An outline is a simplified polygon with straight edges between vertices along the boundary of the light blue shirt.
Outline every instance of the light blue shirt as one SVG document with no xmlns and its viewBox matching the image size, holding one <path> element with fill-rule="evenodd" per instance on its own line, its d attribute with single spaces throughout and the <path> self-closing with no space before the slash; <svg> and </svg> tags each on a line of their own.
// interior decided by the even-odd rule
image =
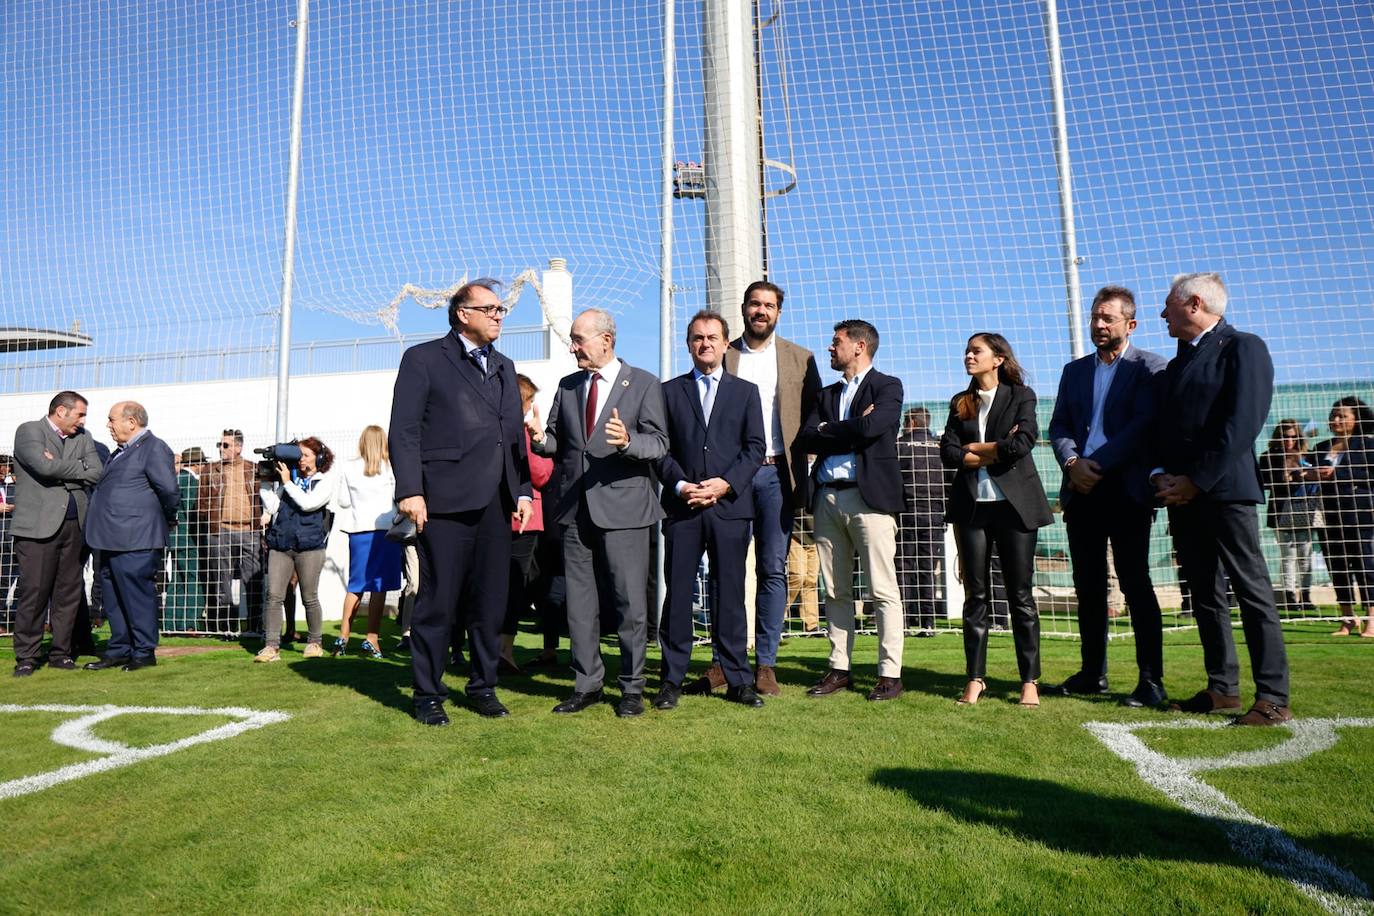
<svg viewBox="0 0 1374 916">
<path fill-rule="evenodd" d="M 1117 369 L 1129 348 L 1129 342 L 1111 363 L 1104 363 L 1099 353 L 1095 359 L 1092 402 L 1092 413 L 1087 436 L 1082 452 L 1082 457 L 1089 457 L 1108 442 L 1107 437 L 1103 428 L 1103 416 L 1104 406 Z"/>
<path fill-rule="evenodd" d="M 845 454 L 829 456 L 823 459 L 817 477 L 821 483 L 848 481 L 857 481 L 857 458 L 855 453 L 850 452 Z M 842 389 L 839 407 L 839 420 L 849 419 L 851 408 L 861 383 L 871 369 L 871 365 L 854 376 Z"/>
</svg>

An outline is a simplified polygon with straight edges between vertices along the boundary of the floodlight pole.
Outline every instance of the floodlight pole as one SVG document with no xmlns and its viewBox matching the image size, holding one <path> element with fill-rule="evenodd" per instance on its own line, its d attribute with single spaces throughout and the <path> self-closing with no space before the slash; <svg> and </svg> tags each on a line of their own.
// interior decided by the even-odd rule
<svg viewBox="0 0 1374 916">
<path fill-rule="evenodd" d="M 288 397 L 292 299 L 294 280 L 294 258 L 297 229 L 297 201 L 301 140 L 301 129 L 306 63 L 309 0 L 297 0 L 297 17 L 293 24 L 297 32 L 293 92 L 290 128 L 289 160 L 282 281 L 280 300 L 279 349 L 275 437 L 279 443 L 288 437 Z"/>
<path fill-rule="evenodd" d="M 1045 0 L 1045 24 L 1049 58 L 1055 153 L 1058 175 L 1062 249 L 1068 311 L 1069 337 L 1072 357 L 1076 359 L 1085 354 L 1081 305 L 1081 294 L 1072 192 L 1070 160 L 1064 95 L 1062 59 L 1057 12 L 1057 0 Z"/>
<path fill-rule="evenodd" d="M 667 380 L 672 373 L 673 310 L 673 190 L 674 138 L 675 42 L 675 0 L 664 0 L 663 102 L 660 225 L 660 332 L 659 371 L 661 380 Z M 661 526 L 656 533 L 657 561 L 655 620 L 659 617 L 666 597 L 665 544 Z"/>
</svg>

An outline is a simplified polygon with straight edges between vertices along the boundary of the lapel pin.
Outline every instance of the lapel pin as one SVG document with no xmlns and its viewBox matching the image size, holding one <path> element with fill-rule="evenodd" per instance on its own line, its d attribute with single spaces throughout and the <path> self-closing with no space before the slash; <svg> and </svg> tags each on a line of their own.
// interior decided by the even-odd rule
<svg viewBox="0 0 1374 916">
<path fill-rule="evenodd" d="M 630 383 L 629 382 L 627 378 L 626 380 L 622 380 L 621 385 L 622 383 L 622 387 L 628 388 Z"/>
</svg>

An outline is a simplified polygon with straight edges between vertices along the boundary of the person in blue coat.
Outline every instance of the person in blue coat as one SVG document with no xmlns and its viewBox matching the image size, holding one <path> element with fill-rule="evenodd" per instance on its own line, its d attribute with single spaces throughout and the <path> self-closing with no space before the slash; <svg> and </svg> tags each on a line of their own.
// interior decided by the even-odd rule
<svg viewBox="0 0 1374 916">
<path fill-rule="evenodd" d="M 175 525 L 180 502 L 180 491 L 174 469 L 174 454 L 168 445 L 149 431 L 147 409 L 133 401 L 122 401 L 110 408 L 107 426 L 116 446 L 92 495 L 86 521 L 85 539 L 90 548 L 100 551 L 98 572 L 104 609 L 112 633 L 103 658 L 84 666 L 91 671 L 117 667 L 130 671 L 155 665 L 159 611 L 156 580 L 171 527 Z"/>
</svg>

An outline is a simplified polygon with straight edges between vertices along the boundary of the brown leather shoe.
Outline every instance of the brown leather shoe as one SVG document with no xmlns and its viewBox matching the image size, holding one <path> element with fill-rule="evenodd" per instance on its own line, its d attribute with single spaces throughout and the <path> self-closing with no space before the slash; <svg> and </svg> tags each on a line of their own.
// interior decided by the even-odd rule
<svg viewBox="0 0 1374 916">
<path fill-rule="evenodd" d="M 1270 726 L 1283 724 L 1292 720 L 1293 716 L 1289 707 L 1281 706 L 1266 700 L 1256 700 L 1248 712 L 1234 720 L 1231 724 L 1239 726 Z"/>
<path fill-rule="evenodd" d="M 903 693 L 903 688 L 900 678 L 886 677 L 879 677 L 876 686 L 866 696 L 867 701 L 879 701 L 895 699 Z"/>
<path fill-rule="evenodd" d="M 1209 690 L 1203 690 L 1186 700 L 1169 704 L 1169 710 L 1173 712 L 1185 712 L 1203 714 L 1241 709 L 1241 704 L 1239 696 L 1228 696 Z"/>
<path fill-rule="evenodd" d="M 781 696 L 781 691 L 776 678 L 774 666 L 761 666 L 757 666 L 754 689 L 760 694 L 772 696 Z"/>
<path fill-rule="evenodd" d="M 702 695 L 709 694 L 727 685 L 723 670 L 719 664 L 712 664 L 702 676 L 690 682 L 683 687 L 682 693 L 686 695 Z"/>
<path fill-rule="evenodd" d="M 831 668 L 827 673 L 817 684 L 807 690 L 807 695 L 815 697 L 826 696 L 851 687 L 851 681 L 849 672 Z"/>
</svg>

